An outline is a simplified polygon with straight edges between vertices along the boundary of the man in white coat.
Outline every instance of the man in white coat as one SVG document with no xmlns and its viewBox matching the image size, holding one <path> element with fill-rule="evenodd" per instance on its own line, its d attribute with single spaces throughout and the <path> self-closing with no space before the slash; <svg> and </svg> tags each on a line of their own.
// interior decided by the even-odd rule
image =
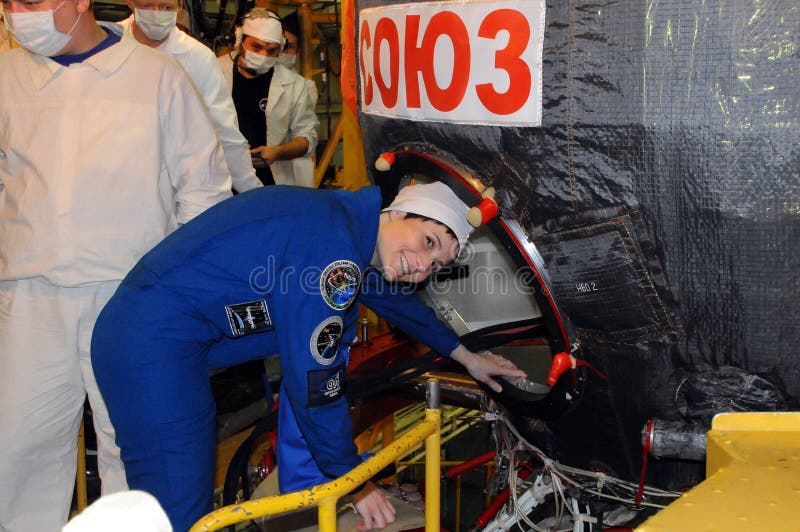
<svg viewBox="0 0 800 532">
<path fill-rule="evenodd" d="M 253 168 L 248 144 L 240 132 L 231 95 L 213 52 L 200 42 L 176 27 L 178 13 L 182 8 L 183 0 L 126 0 L 129 7 L 135 14 L 119 23 L 125 28 L 124 38 L 135 38 L 138 42 L 173 56 L 187 72 L 201 95 L 220 139 L 235 190 L 240 193 L 262 185 Z"/>
<path fill-rule="evenodd" d="M 251 146 L 252 152 L 263 160 L 265 168 L 258 176 L 268 183 L 313 186 L 313 166 L 296 173 L 293 164 L 294 159 L 311 155 L 316 147 L 318 120 L 311 103 L 305 79 L 276 61 L 283 47 L 284 41 L 282 24 L 278 15 L 267 9 L 257 8 L 250 11 L 237 31 L 236 44 L 232 52 L 218 58 L 223 73 L 230 87 L 241 130 Z"/>
<path fill-rule="evenodd" d="M 296 9 L 282 18 L 285 41 L 284 47 L 278 58 L 279 63 L 299 74 L 297 63 L 297 58 L 299 54 L 301 45 L 300 39 L 301 33 L 298 13 Z M 314 80 L 305 78 L 311 100 L 312 106 L 316 106 L 318 99 L 318 89 Z"/>
<path fill-rule="evenodd" d="M 8 26 L 21 47 L 0 53 L 0 202 L 0 444 L 0 531 L 49 532 L 61 530 L 70 510 L 77 463 L 77 436 L 87 393 L 93 411 L 103 495 L 128 488 L 105 404 L 96 384 L 90 361 L 90 340 L 97 315 L 136 262 L 163 237 L 210 206 L 230 197 L 231 181 L 217 136 L 192 82 L 172 58 L 128 39 L 119 40 L 123 30 L 117 24 L 99 25 L 94 19 L 90 0 L 4 0 Z"/>
<path fill-rule="evenodd" d="M 285 42 L 283 49 L 278 58 L 278 62 L 284 66 L 299 74 L 297 63 L 296 61 L 300 51 L 300 28 L 298 12 L 296 10 L 283 17 L 283 22 Z M 314 162 L 311 154 L 293 159 L 292 163 L 295 176 L 302 176 L 313 175 L 314 169 Z M 319 94 L 316 82 L 312 79 L 305 78 L 306 83 L 311 101 L 312 109 L 316 109 Z M 302 180 L 303 181 L 295 184 L 312 187 L 316 184 L 312 181 Z"/>
</svg>

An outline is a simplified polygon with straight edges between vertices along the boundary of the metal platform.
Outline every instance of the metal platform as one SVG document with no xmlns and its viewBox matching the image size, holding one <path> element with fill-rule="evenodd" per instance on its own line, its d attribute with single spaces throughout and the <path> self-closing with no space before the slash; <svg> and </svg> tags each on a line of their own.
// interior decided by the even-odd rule
<svg viewBox="0 0 800 532">
<path fill-rule="evenodd" d="M 706 531 L 768 531 L 799 530 L 798 517 L 800 513 L 800 412 L 779 412 L 775 413 L 737 413 L 721 414 L 715 417 L 707 439 L 706 480 L 640 526 L 636 530 L 640 532 L 701 530 Z"/>
</svg>

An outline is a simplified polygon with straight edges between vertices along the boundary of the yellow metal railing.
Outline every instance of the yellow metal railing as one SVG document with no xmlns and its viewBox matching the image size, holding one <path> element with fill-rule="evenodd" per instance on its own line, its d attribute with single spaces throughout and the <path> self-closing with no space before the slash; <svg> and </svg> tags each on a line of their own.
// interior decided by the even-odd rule
<svg viewBox="0 0 800 532">
<path fill-rule="evenodd" d="M 318 506 L 319 532 L 336 531 L 336 505 L 337 501 L 412 449 L 424 440 L 426 449 L 425 471 L 425 532 L 438 531 L 440 526 L 440 473 L 441 421 L 439 383 L 433 379 L 428 381 L 426 391 L 427 401 L 425 419 L 371 458 L 336 480 L 301 491 L 249 501 L 221 508 L 203 517 L 191 528 L 189 532 L 212 531 L 234 524 L 303 508 Z"/>
</svg>

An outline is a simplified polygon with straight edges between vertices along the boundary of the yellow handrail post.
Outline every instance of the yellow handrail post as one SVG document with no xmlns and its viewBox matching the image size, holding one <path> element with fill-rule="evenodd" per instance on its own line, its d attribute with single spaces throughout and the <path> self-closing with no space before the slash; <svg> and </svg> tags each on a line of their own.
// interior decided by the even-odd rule
<svg viewBox="0 0 800 532">
<path fill-rule="evenodd" d="M 433 433 L 426 438 L 425 517 L 425 532 L 434 532 L 440 530 L 440 500 L 441 452 L 441 418 L 439 417 Z M 440 408 L 440 390 L 438 381 L 434 379 L 429 379 L 426 384 L 427 411 L 434 410 L 438 412 Z"/>
<path fill-rule="evenodd" d="M 85 426 L 84 420 L 82 417 L 79 431 L 78 442 L 76 485 L 77 513 L 82 512 L 88 505 L 87 475 L 86 464 Z"/>
<path fill-rule="evenodd" d="M 462 487 L 462 475 L 458 474 L 456 477 L 455 509 L 455 530 L 460 530 L 461 501 Z"/>
<path fill-rule="evenodd" d="M 427 382 L 427 406 L 424 420 L 370 458 L 344 475 L 325 484 L 315 486 L 307 490 L 247 501 L 215 510 L 197 521 L 189 531 L 194 532 L 217 530 L 229 525 L 303 508 L 318 506 L 319 527 L 322 532 L 334 532 L 336 528 L 336 503 L 339 498 L 347 494 L 418 445 L 424 441 L 426 445 L 426 479 L 425 522 L 426 532 L 438 531 L 440 514 L 441 421 L 439 381 L 432 379 Z"/>
<path fill-rule="evenodd" d="M 337 526 L 337 514 L 336 509 L 337 497 L 329 497 L 320 501 L 318 511 L 318 523 L 320 532 L 336 532 Z"/>
</svg>

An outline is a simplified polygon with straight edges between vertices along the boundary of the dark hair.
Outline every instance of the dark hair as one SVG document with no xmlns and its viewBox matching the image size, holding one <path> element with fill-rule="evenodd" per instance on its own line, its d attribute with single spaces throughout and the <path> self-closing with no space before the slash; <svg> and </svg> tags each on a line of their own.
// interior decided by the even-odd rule
<svg viewBox="0 0 800 532">
<path fill-rule="evenodd" d="M 300 33 L 299 17 L 296 10 L 288 14 L 282 19 L 283 23 L 284 30 L 289 32 L 299 38 L 300 37 Z"/>
<path fill-rule="evenodd" d="M 459 241 L 453 230 L 445 224 L 438 220 L 422 215 L 413 213 L 405 212 L 406 218 L 414 218 L 424 220 L 431 221 L 445 228 L 447 233 L 453 237 L 457 241 Z"/>
</svg>

